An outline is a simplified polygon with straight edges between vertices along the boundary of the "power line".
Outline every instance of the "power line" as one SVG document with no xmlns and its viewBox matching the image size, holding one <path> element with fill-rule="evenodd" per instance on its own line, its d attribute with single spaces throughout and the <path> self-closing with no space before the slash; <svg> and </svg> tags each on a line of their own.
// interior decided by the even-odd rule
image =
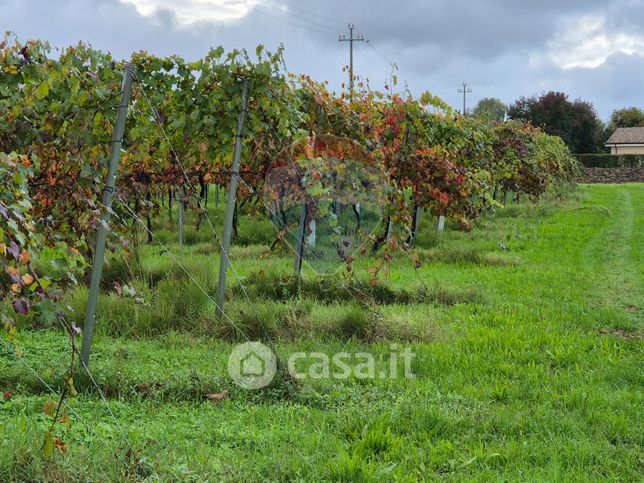
<svg viewBox="0 0 644 483">
<path fill-rule="evenodd" d="M 386 64 L 389 70 L 388 74 L 393 74 L 394 70 L 397 70 L 397 66 L 394 62 L 387 59 L 380 51 L 375 48 L 368 39 L 365 43 L 372 48 Z M 360 49 L 359 51 L 363 56 L 371 61 L 375 66 L 376 62 L 369 56 L 367 56 L 365 52 Z"/>
<path fill-rule="evenodd" d="M 317 22 L 312 21 L 288 11 L 284 13 L 301 21 L 306 22 L 320 28 L 315 28 L 296 22 L 273 15 L 256 7 L 250 11 L 254 11 L 277 21 L 303 29 L 322 34 L 336 34 L 340 32 L 334 27 Z M 339 40 L 349 42 L 350 44 L 350 55 L 349 72 L 350 80 L 349 87 L 351 97 L 354 78 L 353 73 L 353 42 L 358 41 L 365 41 L 374 51 L 387 65 L 390 69 L 399 71 L 397 64 L 380 51 L 370 40 L 365 40 L 362 34 L 352 38 L 353 24 L 348 24 L 350 32 L 348 39 L 345 35 L 340 36 Z M 281 3 L 291 9 L 322 19 L 340 24 L 346 24 L 338 19 L 316 13 L 293 5 L 289 1 L 282 0 Z M 364 56 L 369 62 L 375 62 L 361 50 L 360 54 Z"/>
<path fill-rule="evenodd" d="M 365 51 L 362 49 L 357 47 L 356 52 L 360 55 L 366 60 L 376 69 L 379 71 L 382 71 L 382 65 L 380 62 L 376 62 L 371 56 L 367 55 Z M 369 83 L 370 79 L 375 79 L 375 77 L 366 77 L 367 83 Z M 385 84 L 387 81 L 387 75 L 385 75 L 384 78 Z"/>
<path fill-rule="evenodd" d="M 328 30 L 332 30 L 335 33 L 342 33 L 342 31 L 338 30 L 334 27 L 310 20 L 302 16 L 298 15 L 295 14 L 288 11 L 285 11 L 286 14 L 298 19 L 316 26 L 321 27 Z"/>
<path fill-rule="evenodd" d="M 296 23 L 273 15 L 266 12 L 258 8 L 254 8 L 251 12 L 256 12 L 273 19 L 299 28 L 326 35 L 333 34 L 334 36 L 337 32 L 330 29 L 325 31 Z"/>
<path fill-rule="evenodd" d="M 335 22 L 342 25 L 346 25 L 348 22 L 329 17 L 315 13 L 311 11 L 307 10 L 294 6 L 288 2 L 283 2 L 285 3 L 291 8 L 298 11 L 323 19 Z"/>
<path fill-rule="evenodd" d="M 371 40 L 367 40 L 366 44 L 373 49 L 374 52 L 386 63 L 390 70 L 389 74 L 393 77 L 398 77 L 401 73 L 398 65 L 395 61 L 388 59 L 385 54 L 372 43 Z M 408 95 L 414 97 L 410 90 L 407 81 L 409 80 L 403 78 L 405 85 L 404 91 L 408 93 Z M 396 73 L 400 74 L 397 76 Z"/>
<path fill-rule="evenodd" d="M 374 44 L 370 41 L 372 40 L 367 40 L 366 42 L 383 60 L 390 66 L 394 64 L 394 62 L 386 57 L 380 50 L 376 48 Z"/>
<path fill-rule="evenodd" d="M 318 18 L 330 21 L 343 25 L 347 25 L 349 22 L 344 21 L 334 18 L 322 15 L 293 5 L 288 1 L 282 0 L 282 3 L 286 5 L 290 9 L 292 9 Z M 387 64 L 387 65 L 391 66 L 394 62 L 381 52 L 370 40 L 365 40 L 369 45 Z M 288 14 L 314 24 L 315 25 L 322 26 L 326 28 L 333 28 L 328 26 L 306 20 L 303 18 L 289 12 Z"/>
<path fill-rule="evenodd" d="M 282 0 L 285 5 L 292 9 L 318 18 L 335 22 L 342 25 L 346 25 L 348 22 L 343 21 L 333 18 L 319 14 L 313 12 L 293 5 L 290 2 Z"/>
<path fill-rule="evenodd" d="M 377 62 L 371 57 L 364 52 L 360 47 L 359 49 L 357 45 L 356 47 L 356 51 L 372 64 L 375 66 L 377 66 Z"/>
</svg>

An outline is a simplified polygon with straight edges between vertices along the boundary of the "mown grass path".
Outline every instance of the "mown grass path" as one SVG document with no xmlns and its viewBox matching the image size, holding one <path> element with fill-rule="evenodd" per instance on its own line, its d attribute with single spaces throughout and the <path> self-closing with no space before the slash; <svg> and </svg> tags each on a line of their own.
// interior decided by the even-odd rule
<svg viewBox="0 0 644 483">
<path fill-rule="evenodd" d="M 592 266 L 594 260 L 600 260 L 603 271 L 597 282 L 600 285 L 595 287 L 601 296 L 599 300 L 604 304 L 623 308 L 630 312 L 636 313 L 642 309 L 641 302 L 644 298 L 644 283 L 642 265 L 642 239 L 644 235 L 642 207 L 644 203 L 644 195 L 641 190 L 625 185 L 610 190 L 605 186 L 595 189 L 597 202 L 618 205 L 607 214 L 608 220 L 603 229 L 595 235 L 584 252 L 585 262 Z"/>
<path fill-rule="evenodd" d="M 189 328 L 144 338 L 98 337 L 92 368 L 141 463 L 125 467 L 91 432 L 96 431 L 123 459 L 127 459 L 126 443 L 97 393 L 79 379 L 80 395 L 69 402 L 91 425 L 91 430 L 79 422 L 56 430 L 69 446 L 68 453 L 46 462 L 39 449 L 49 420 L 41 409 L 49 397 L 38 380 L 5 351 L 0 351 L 0 390 L 12 392 L 9 400 L 0 403 L 0 480 L 113 480 L 144 478 L 189 481 L 217 480 L 402 481 L 432 480 L 471 481 L 639 481 L 643 471 L 643 369 L 644 267 L 641 260 L 644 235 L 644 184 L 579 186 L 576 200 L 557 206 L 514 205 L 481 222 L 472 233 L 449 232 L 419 251 L 428 260 L 419 271 L 427 286 L 477 295 L 450 303 L 393 304 L 380 308 L 384 319 L 380 340 L 373 343 L 343 338 L 334 330 L 352 304 L 324 304 L 310 300 L 287 301 L 286 309 L 300 310 L 288 333 L 300 335 L 276 341 L 282 358 L 297 350 L 372 352 L 386 365 L 391 340 L 415 350 L 414 379 L 376 380 L 305 380 L 296 388 L 282 386 L 254 393 L 234 387 L 224 369 L 233 343 L 191 332 Z M 59 386 L 66 367 L 66 341 L 60 332 L 22 330 L 16 342 L 24 362 L 36 369 L 46 381 Z M 164 300 L 151 291 L 149 309 L 114 298 L 97 325 L 113 329 L 123 323 L 136 324 L 133 311 L 157 309 Z M 392 287 L 411 287 L 419 281 L 410 264 L 399 261 L 392 269 L 388 282 Z M 242 276 L 265 266 L 290 270 L 291 259 L 259 261 L 251 255 L 235 261 Z M 198 268 L 214 261 L 196 250 L 185 255 Z M 203 402 L 203 394 L 229 390 L 229 398 L 216 403 Z M 259 298 L 253 308 L 272 310 L 280 304 Z M 498 249 L 499 240 L 510 249 L 507 253 Z M 206 316 L 194 308 L 191 317 Z M 427 240 L 431 229 L 424 227 Z"/>
</svg>

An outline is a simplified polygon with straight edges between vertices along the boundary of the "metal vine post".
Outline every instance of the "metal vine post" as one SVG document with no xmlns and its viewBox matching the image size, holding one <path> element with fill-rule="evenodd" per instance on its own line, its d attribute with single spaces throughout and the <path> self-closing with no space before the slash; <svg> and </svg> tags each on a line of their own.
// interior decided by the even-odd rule
<svg viewBox="0 0 644 483">
<path fill-rule="evenodd" d="M 294 267 L 294 272 L 296 277 L 299 277 L 301 274 L 302 262 L 305 243 L 306 243 L 305 236 L 307 221 L 307 216 L 308 206 L 306 202 L 304 202 L 301 207 L 298 229 L 296 244 L 296 249 Z"/>
<path fill-rule="evenodd" d="M 236 200 L 236 195 L 239 178 L 240 162 L 242 146 L 242 134 L 247 112 L 249 86 L 248 79 L 243 78 L 242 101 L 242 106 L 239 114 L 238 121 L 230 180 L 227 198 L 227 202 L 224 226 L 224 234 L 221 248 L 220 265 L 216 295 L 216 314 L 219 319 L 223 316 L 223 309 L 225 294 L 226 276 L 230 246 L 232 237 L 234 212 Z"/>
<path fill-rule="evenodd" d="M 135 66 L 128 64 L 125 69 L 122 85 L 121 98 L 117 112 L 117 116 L 112 138 L 111 152 L 102 200 L 105 209 L 101 217 L 96 240 L 87 307 L 84 322 L 81 353 L 81 358 L 84 365 L 88 368 L 95 322 L 95 317 L 102 273 L 106 241 L 109 225 L 108 226 L 116 182 L 116 177 L 121 155 L 121 151 L 127 113 L 131 95 L 132 82 L 135 75 Z"/>
</svg>

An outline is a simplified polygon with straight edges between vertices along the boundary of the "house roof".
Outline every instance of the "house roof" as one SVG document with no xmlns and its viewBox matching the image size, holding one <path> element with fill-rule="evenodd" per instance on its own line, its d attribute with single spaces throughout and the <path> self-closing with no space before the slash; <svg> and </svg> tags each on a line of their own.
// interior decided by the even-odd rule
<svg viewBox="0 0 644 483">
<path fill-rule="evenodd" d="M 606 142 L 606 144 L 644 144 L 644 127 L 633 127 L 631 128 L 617 128 L 615 131 Z"/>
</svg>

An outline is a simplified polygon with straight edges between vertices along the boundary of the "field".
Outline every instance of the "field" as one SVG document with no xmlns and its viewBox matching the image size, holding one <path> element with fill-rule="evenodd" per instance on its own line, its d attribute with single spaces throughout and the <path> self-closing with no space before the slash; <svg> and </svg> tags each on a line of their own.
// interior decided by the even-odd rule
<svg viewBox="0 0 644 483">
<path fill-rule="evenodd" d="M 385 368 L 391 351 L 409 346 L 416 355 L 411 365 L 415 378 L 337 380 L 330 378 L 294 380 L 282 375 L 268 388 L 250 392 L 234 385 L 226 370 L 228 355 L 239 339 L 229 325 L 216 319 L 210 300 L 157 244 L 141 245 L 139 260 L 116 257 L 104 272 L 106 290 L 115 282 L 135 289 L 136 296 L 120 296 L 112 290 L 101 293 L 91 370 L 107 401 L 79 371 L 75 385 L 79 395 L 68 399 L 70 424 L 55 428 L 67 448 L 50 459 L 42 455 L 43 437 L 52 420 L 42 409 L 56 399 L 36 376 L 58 389 L 69 364 L 69 342 L 61 329 L 33 330 L 20 326 L 15 342 L 20 358 L 0 347 L 0 391 L 10 393 L 0 405 L 0 477 L 3 481 L 155 479 L 189 481 L 217 480 L 404 481 L 426 480 L 637 481 L 643 472 L 642 314 L 644 297 L 644 265 L 641 258 L 644 235 L 644 184 L 580 185 L 562 201 L 544 196 L 536 205 L 523 200 L 482 216 L 469 234 L 449 227 L 439 236 L 429 215 L 424 215 L 419 232 L 420 269 L 400 254 L 376 294 L 378 307 L 361 307 L 331 281 L 321 285 L 310 271 L 304 270 L 306 283 L 299 295 L 291 293 L 292 252 L 265 256 L 274 234 L 268 222 L 243 216 L 231 259 L 249 294 L 247 301 L 232 275 L 226 312 L 252 338 L 271 342 L 282 361 L 293 352 L 371 352 Z M 218 251 L 208 228 L 186 230 L 186 246 L 179 250 L 166 212 L 155 221 L 156 235 L 212 295 L 217 281 Z M 66 296 L 72 320 L 81 321 L 88 290 L 82 286 Z M 369 259 L 353 264 L 358 277 L 366 280 Z M 206 394 L 222 394 L 221 400 L 204 400 Z M 212 218 L 221 224 L 222 204 Z"/>
</svg>

